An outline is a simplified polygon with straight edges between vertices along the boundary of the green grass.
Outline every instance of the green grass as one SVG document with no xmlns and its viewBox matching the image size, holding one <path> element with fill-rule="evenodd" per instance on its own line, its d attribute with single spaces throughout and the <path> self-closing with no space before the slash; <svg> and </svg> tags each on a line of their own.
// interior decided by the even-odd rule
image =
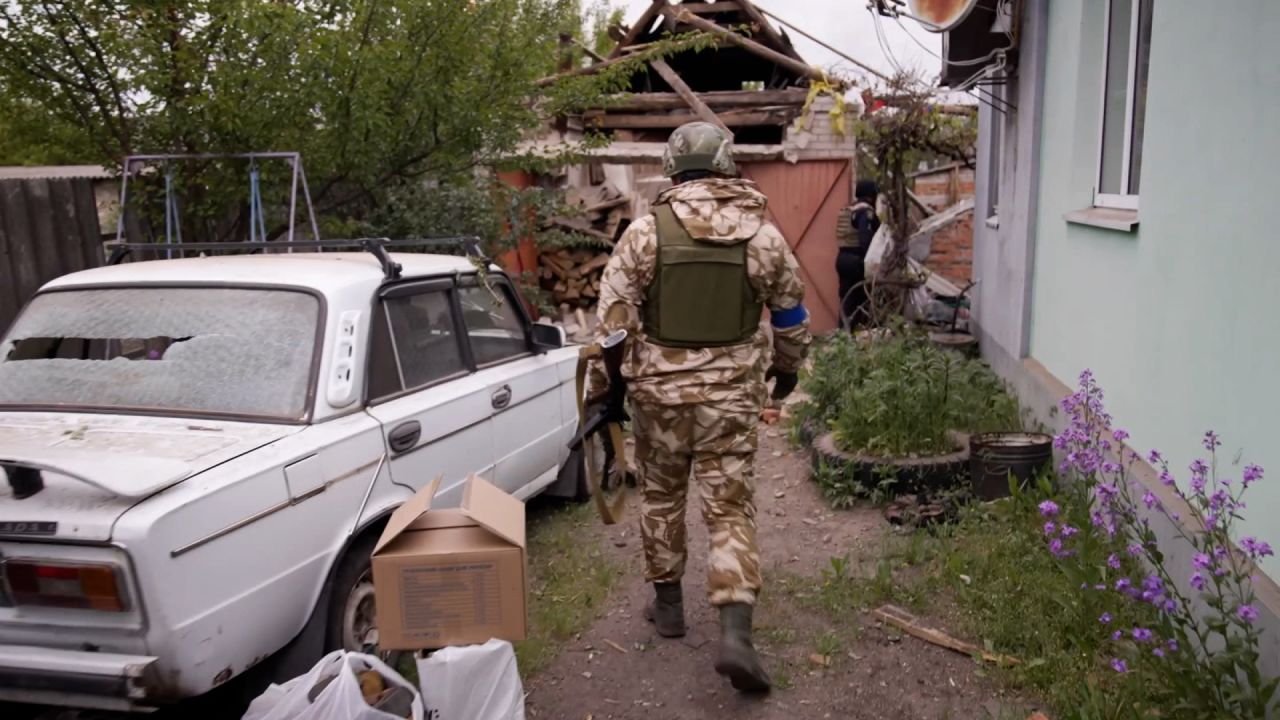
<svg viewBox="0 0 1280 720">
<path fill-rule="evenodd" d="M 1023 664 L 1010 668 L 983 667 L 979 673 L 994 677 L 1011 688 L 1043 697 L 1058 711 L 1053 718 L 1094 720 L 1144 717 L 1134 710 L 1144 691 L 1104 665 L 1105 651 L 1097 619 L 1103 610 L 1113 613 L 1115 628 L 1148 624 L 1141 607 L 1123 604 L 1098 606 L 1095 594 L 1081 593 L 1045 549 L 1040 532 L 1041 517 L 1010 500 L 966 509 L 957 523 L 914 532 L 884 553 L 863 597 L 893 596 L 900 605 L 917 608 L 945 606 L 947 631 L 983 646 L 988 651 L 1018 657 Z"/>
<path fill-rule="evenodd" d="M 591 504 L 539 507 L 538 516 L 531 518 L 528 542 L 528 569 L 530 576 L 528 599 L 529 630 L 527 639 L 515 645 L 519 669 L 527 677 L 544 668 L 556 655 L 564 643 L 585 629 L 600 613 L 618 575 L 618 569 L 594 540 L 588 529 L 597 520 Z"/>
</svg>

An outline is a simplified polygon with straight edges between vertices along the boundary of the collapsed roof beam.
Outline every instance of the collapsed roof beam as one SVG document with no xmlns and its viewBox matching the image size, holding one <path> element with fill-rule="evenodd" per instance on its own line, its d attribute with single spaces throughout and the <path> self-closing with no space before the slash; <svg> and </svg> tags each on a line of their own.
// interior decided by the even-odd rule
<svg viewBox="0 0 1280 720">
<path fill-rule="evenodd" d="M 662 9 L 663 13 L 679 22 L 718 36 L 754 54 L 815 82 L 829 82 L 838 87 L 843 87 L 843 83 L 839 79 L 829 78 L 821 71 L 793 58 L 771 49 L 744 36 L 721 27 L 715 23 L 674 6 L 667 6 Z"/>
<path fill-rule="evenodd" d="M 672 129 L 701 118 L 691 112 L 676 112 L 660 114 L 645 113 L 635 114 L 608 114 L 597 111 L 590 111 L 584 117 L 585 124 L 589 127 L 607 129 Z M 726 127 L 784 126 L 790 123 L 799 112 L 799 108 L 791 106 L 724 111 L 717 116 Z"/>
<path fill-rule="evenodd" d="M 803 88 L 788 88 L 775 90 L 757 90 L 712 91 L 696 93 L 697 98 L 711 108 L 777 105 L 802 105 L 807 98 L 808 90 Z M 612 112 L 626 112 L 679 109 L 687 108 L 688 104 L 682 96 L 673 92 L 646 92 L 630 94 L 621 94 L 610 96 L 608 100 L 602 107 Z"/>
<path fill-rule="evenodd" d="M 656 58 L 650 61 L 651 67 L 668 83 L 693 111 L 699 118 L 720 128 L 732 138 L 733 134 L 725 123 L 702 101 L 673 69 L 661 58 Z"/>
<path fill-rule="evenodd" d="M 648 30 L 655 18 L 667 5 L 667 0 L 653 0 L 650 6 L 644 11 L 639 19 L 629 28 L 627 32 L 610 53 L 608 58 L 613 59 L 620 56 L 623 48 L 633 43 L 640 35 Z"/>
</svg>

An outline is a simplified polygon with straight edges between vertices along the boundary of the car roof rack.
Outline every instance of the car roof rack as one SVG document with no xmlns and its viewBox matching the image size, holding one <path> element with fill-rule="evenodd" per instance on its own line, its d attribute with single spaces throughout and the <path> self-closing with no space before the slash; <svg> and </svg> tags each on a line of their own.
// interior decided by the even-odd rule
<svg viewBox="0 0 1280 720">
<path fill-rule="evenodd" d="M 373 238 L 341 239 L 313 241 L 232 242 L 145 243 L 114 243 L 106 265 L 117 265 L 135 251 L 165 253 L 167 258 L 171 258 L 177 253 L 231 250 L 253 252 L 265 250 L 283 250 L 291 252 L 296 249 L 307 249 L 321 251 L 326 249 L 359 248 L 373 254 L 381 266 L 386 279 L 393 280 L 401 276 L 402 266 L 391 259 L 387 248 L 452 248 L 462 250 L 467 257 L 474 258 L 487 263 L 489 259 L 482 254 L 480 238 L 474 236 L 411 238 L 405 239 Z"/>
</svg>

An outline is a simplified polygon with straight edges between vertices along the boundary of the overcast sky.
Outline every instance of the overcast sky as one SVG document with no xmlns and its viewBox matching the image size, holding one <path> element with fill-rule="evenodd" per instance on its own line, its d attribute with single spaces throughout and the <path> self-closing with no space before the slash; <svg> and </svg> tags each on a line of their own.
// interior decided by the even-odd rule
<svg viewBox="0 0 1280 720">
<path fill-rule="evenodd" d="M 921 72 L 926 81 L 935 80 L 941 63 L 936 56 L 941 51 L 941 36 L 927 31 L 911 19 L 903 19 L 900 23 L 890 18 L 879 18 L 884 40 L 883 46 L 877 35 L 875 20 L 866 7 L 866 0 L 756 0 L 756 5 L 777 15 L 843 52 L 887 74 L 892 74 L 895 64 Z M 840 70 L 857 70 L 849 62 L 792 31 L 788 30 L 788 34 L 801 56 L 810 64 Z M 633 23 L 644 9 L 651 4 L 651 0 L 624 0 L 615 4 L 625 5 L 627 25 Z"/>
</svg>

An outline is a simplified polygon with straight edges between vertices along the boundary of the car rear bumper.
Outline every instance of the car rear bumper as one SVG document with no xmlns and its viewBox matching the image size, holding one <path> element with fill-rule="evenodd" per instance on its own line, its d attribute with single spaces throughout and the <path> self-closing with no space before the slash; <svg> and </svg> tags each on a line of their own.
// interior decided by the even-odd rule
<svg viewBox="0 0 1280 720">
<path fill-rule="evenodd" d="M 154 657 L 54 649 L 16 645 L 0 645 L 0 700 L 115 710 L 136 708 L 147 705 L 155 689 L 153 667 L 158 659 Z"/>
</svg>

